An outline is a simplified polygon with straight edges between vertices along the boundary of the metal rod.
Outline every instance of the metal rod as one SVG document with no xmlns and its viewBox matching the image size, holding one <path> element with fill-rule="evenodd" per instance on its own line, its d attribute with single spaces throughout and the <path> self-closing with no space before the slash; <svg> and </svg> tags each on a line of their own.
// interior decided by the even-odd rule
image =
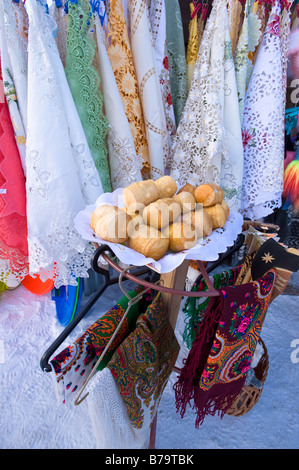
<svg viewBox="0 0 299 470">
<path fill-rule="evenodd" d="M 123 275 L 130 280 L 138 284 L 151 288 L 160 292 L 168 293 L 174 295 L 190 297 L 201 297 L 214 296 L 214 297 L 219 295 L 218 291 L 212 287 L 209 291 L 203 292 L 196 292 L 180 290 L 169 288 L 159 285 L 154 284 L 141 279 L 135 278 L 137 277 L 127 272 Z M 106 262 L 108 262 L 114 269 L 120 273 L 124 270 L 113 261 L 104 253 L 102 256 Z"/>
</svg>

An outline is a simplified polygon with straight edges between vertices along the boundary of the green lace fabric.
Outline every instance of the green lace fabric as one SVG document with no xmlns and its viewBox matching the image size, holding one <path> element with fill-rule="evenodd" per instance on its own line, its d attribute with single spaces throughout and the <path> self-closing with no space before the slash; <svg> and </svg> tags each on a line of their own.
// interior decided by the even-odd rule
<svg viewBox="0 0 299 470">
<path fill-rule="evenodd" d="M 167 47 L 169 67 L 170 80 L 172 100 L 174 109 L 176 124 L 178 126 L 182 112 L 183 111 L 188 94 L 188 80 L 186 60 L 186 54 L 182 21 L 180 6 L 178 0 L 165 0 L 166 20 L 166 31 Z"/>
<path fill-rule="evenodd" d="M 93 18 L 89 11 L 89 2 L 86 0 L 78 0 L 78 4 L 69 2 L 68 10 L 69 14 L 68 21 L 66 60 L 65 72 L 72 95 L 84 130 L 89 147 L 101 180 L 104 192 L 111 192 L 111 187 L 110 174 L 108 160 L 108 149 L 106 140 L 108 132 L 108 122 L 103 111 L 103 97 L 100 91 L 100 77 L 93 64 L 96 48 L 95 42 L 90 32 L 93 22 Z"/>
<path fill-rule="evenodd" d="M 184 321 L 185 323 L 185 328 L 183 334 L 183 341 L 190 350 L 200 324 L 204 317 L 205 311 L 212 297 L 189 297 L 184 305 L 183 310 L 185 317 Z M 220 288 L 234 285 L 239 273 L 241 269 L 241 265 L 214 275 L 210 277 L 212 284 L 215 289 L 220 289 Z M 194 283 L 191 289 L 193 292 L 199 291 L 204 292 L 208 290 L 208 287 L 205 280 L 203 279 Z"/>
</svg>

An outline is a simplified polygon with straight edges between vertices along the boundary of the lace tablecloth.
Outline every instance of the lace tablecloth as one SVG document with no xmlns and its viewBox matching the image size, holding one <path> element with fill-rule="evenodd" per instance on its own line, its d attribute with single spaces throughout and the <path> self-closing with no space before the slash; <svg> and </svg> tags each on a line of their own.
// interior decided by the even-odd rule
<svg viewBox="0 0 299 470">
<path fill-rule="evenodd" d="M 86 206 L 84 210 L 78 213 L 75 219 L 75 226 L 77 230 L 85 240 L 98 243 L 100 245 L 105 244 L 109 246 L 116 256 L 122 263 L 127 265 L 142 266 L 147 265 L 161 273 L 169 272 L 180 266 L 183 261 L 187 259 L 206 261 L 213 261 L 217 260 L 220 253 L 224 253 L 228 247 L 232 246 L 242 230 L 243 218 L 239 213 L 231 212 L 224 228 L 213 230 L 210 236 L 199 239 L 195 246 L 190 249 L 177 253 L 173 253 L 167 252 L 162 258 L 157 261 L 147 257 L 126 246 L 120 244 L 107 242 L 97 237 L 90 226 L 90 217 L 95 208 L 101 205 L 109 204 L 121 207 L 125 206 L 122 199 L 122 189 L 118 189 L 111 193 L 103 193 L 97 200 L 95 204 Z"/>
</svg>

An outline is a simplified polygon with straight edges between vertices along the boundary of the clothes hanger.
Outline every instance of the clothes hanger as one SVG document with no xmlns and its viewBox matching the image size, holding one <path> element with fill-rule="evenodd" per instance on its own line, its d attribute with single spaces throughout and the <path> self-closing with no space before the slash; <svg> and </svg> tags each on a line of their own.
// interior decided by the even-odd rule
<svg viewBox="0 0 299 470">
<path fill-rule="evenodd" d="M 127 308 L 122 318 L 102 353 L 99 357 L 97 361 L 76 398 L 74 404 L 77 406 L 83 402 L 89 393 L 88 391 L 82 398 L 80 398 L 85 389 L 90 381 L 97 371 L 97 367 L 101 362 L 107 351 L 117 334 L 121 326 L 132 306 L 140 300 L 144 294 L 150 290 L 150 288 L 145 289 L 132 299 L 124 288 L 122 282 L 123 282 L 123 278 L 126 273 L 132 267 L 127 267 L 120 273 L 119 278 L 119 286 L 124 294 L 129 300 Z M 159 279 L 156 284 L 160 282 Z"/>
</svg>

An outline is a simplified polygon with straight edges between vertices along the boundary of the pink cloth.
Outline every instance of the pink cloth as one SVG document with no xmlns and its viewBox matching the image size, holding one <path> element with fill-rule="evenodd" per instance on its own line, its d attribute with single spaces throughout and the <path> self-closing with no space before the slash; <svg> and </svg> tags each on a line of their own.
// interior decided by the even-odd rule
<svg viewBox="0 0 299 470">
<path fill-rule="evenodd" d="M 0 259 L 9 260 L 10 269 L 14 273 L 24 275 L 28 273 L 28 253 L 27 232 L 26 201 L 25 178 L 10 116 L 7 102 L 3 92 L 2 93 L 3 99 L 0 100 Z M 2 85 L 2 75 L 0 70 L 0 77 Z"/>
</svg>

